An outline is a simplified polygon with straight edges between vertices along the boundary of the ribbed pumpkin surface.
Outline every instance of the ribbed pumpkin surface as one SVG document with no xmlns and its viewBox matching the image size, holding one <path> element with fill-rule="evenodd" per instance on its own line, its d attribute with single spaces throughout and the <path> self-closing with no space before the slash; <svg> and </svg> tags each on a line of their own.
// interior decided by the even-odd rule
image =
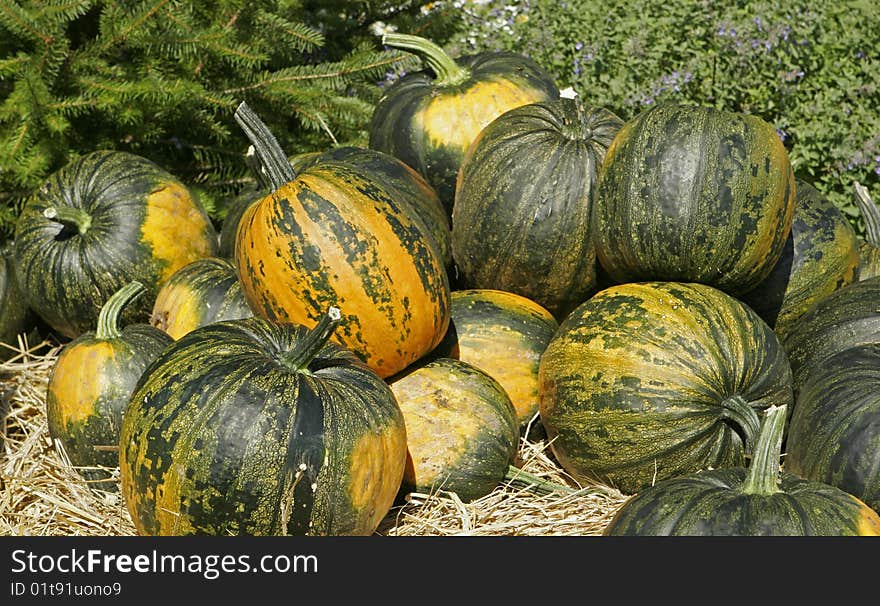
<svg viewBox="0 0 880 606">
<path fill-rule="evenodd" d="M 804 478 L 833 485 L 856 496 L 876 510 L 880 512 L 880 344 L 852 347 L 830 357 L 810 373 L 799 393 L 789 429 L 785 465 L 787 470 Z"/>
<path fill-rule="evenodd" d="M 859 271 L 859 280 L 866 280 L 880 275 L 880 247 L 862 240 L 859 244 L 859 256 L 860 260 Z"/>
<path fill-rule="evenodd" d="M 741 466 L 756 436 L 759 423 L 758 413 L 769 405 L 792 404 L 791 374 L 786 356 L 774 333 L 750 308 L 719 290 L 702 284 L 647 282 L 614 286 L 600 292 L 573 311 L 560 326 L 541 358 L 539 373 L 540 414 L 553 451 L 562 466 L 576 477 L 607 483 L 626 493 L 635 493 L 656 480 L 709 468 Z"/>
<path fill-rule="evenodd" d="M 547 310 L 528 298 L 512 293 L 489 289 L 466 289 L 451 292 L 451 321 L 444 339 L 433 352 L 432 356 L 450 357 L 470 364 L 485 372 L 500 383 L 512 402 L 521 426 L 529 423 L 538 411 L 538 371 L 541 356 L 558 327 L 558 323 Z"/>
<path fill-rule="evenodd" d="M 513 461 L 519 445 L 519 427 L 512 403 L 500 384 L 478 368 L 459 360 L 440 358 L 419 366 L 389 382 L 405 419 L 408 450 L 407 463 L 403 480 L 403 490 L 431 493 L 441 490 L 455 492 L 465 502 L 487 495 L 501 482 Z"/>
<path fill-rule="evenodd" d="M 193 262 L 179 269 L 161 287 L 154 302 L 150 324 L 164 331 L 176 340 L 198 327 L 218 321 L 245 318 L 253 315 L 244 296 L 234 267 L 228 259 L 214 257 L 208 257 Z"/>
<path fill-rule="evenodd" d="M 808 183 L 796 180 L 797 200 L 790 236 L 780 258 L 767 278 L 742 297 L 775 331 L 781 338 L 813 304 L 837 290 L 855 281 L 859 270 L 859 240 L 848 219 L 830 202 Z"/>
<path fill-rule="evenodd" d="M 771 125 L 754 116 L 698 107 L 663 104 L 642 113 L 622 126 L 605 156 L 592 222 L 599 261 L 614 281 L 667 280 L 705 283 L 735 295 L 747 292 L 767 276 L 779 259 L 790 230 L 795 205 L 795 181 L 786 151 Z"/>
<path fill-rule="evenodd" d="M 16 223 L 15 256 L 21 286 L 31 307 L 53 328 L 71 339 L 93 328 L 103 303 L 124 284 L 137 280 L 146 286 L 147 293 L 125 311 L 122 322 L 147 321 L 153 300 L 162 282 L 181 267 L 197 259 L 217 254 L 217 235 L 205 211 L 182 183 L 150 160 L 124 152 L 96 151 L 77 159 L 55 173 L 28 199 Z M 45 216 L 50 209 L 73 210 L 88 216 L 89 226 L 81 233 L 73 225 Z"/>
<path fill-rule="evenodd" d="M 17 282 L 13 257 L 11 246 L 4 246 L 0 251 L 0 311 L 0 343 L 11 345 L 17 349 L 18 345 L 17 337 L 20 333 L 28 331 L 34 324 L 35 319 Z M 5 360 L 14 355 L 14 350 L 0 345 L 0 361 Z"/>
<path fill-rule="evenodd" d="M 818 371 L 829 357 L 850 347 L 880 342 L 880 276 L 848 285 L 819 301 L 807 311 L 782 340 L 792 368 L 796 396 L 800 386 L 809 376 Z"/>
<path fill-rule="evenodd" d="M 145 372 L 125 413 L 119 446 L 123 496 L 139 534 L 296 535 L 371 534 L 390 507 L 400 485 L 406 457 L 406 436 L 403 418 L 390 388 L 349 351 L 328 342 L 303 370 L 286 366 L 283 357 L 309 337 L 304 327 L 249 318 L 210 324 L 192 331 L 170 346 Z"/>
<path fill-rule="evenodd" d="M 559 99 L 512 109 L 494 120 L 481 132 L 462 162 L 455 197 L 452 235 L 453 253 L 463 287 L 505 290 L 531 299 L 561 318 L 590 295 L 596 286 L 596 253 L 591 234 L 590 221 L 598 170 L 608 146 L 623 122 L 612 113 L 602 108 L 585 106 L 577 99 Z"/>
<path fill-rule="evenodd" d="M 410 72 L 387 89 L 375 108 L 369 128 L 369 147 L 395 156 L 424 176 L 437 193 L 448 215 L 452 215 L 456 178 L 460 164 L 468 148 L 483 128 L 507 110 L 526 104 L 557 99 L 559 92 L 551 76 L 542 68 L 527 57 L 507 52 L 486 52 L 454 59 L 455 73 L 448 78 L 431 69 Z"/>
</svg>

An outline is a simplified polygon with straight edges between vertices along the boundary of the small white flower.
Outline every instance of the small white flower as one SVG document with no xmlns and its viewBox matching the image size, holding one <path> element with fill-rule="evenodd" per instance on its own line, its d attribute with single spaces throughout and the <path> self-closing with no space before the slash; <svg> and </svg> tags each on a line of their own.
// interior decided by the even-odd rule
<svg viewBox="0 0 880 606">
<path fill-rule="evenodd" d="M 568 87 L 560 91 L 559 96 L 560 98 L 573 99 L 578 96 L 577 92 L 571 87 Z"/>
</svg>

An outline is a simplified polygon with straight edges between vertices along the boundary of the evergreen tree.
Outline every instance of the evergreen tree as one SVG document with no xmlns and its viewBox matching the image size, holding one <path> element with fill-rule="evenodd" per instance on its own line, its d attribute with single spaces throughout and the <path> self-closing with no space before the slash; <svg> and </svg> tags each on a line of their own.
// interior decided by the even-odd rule
<svg viewBox="0 0 880 606">
<path fill-rule="evenodd" d="M 412 55 L 383 49 L 373 29 L 377 21 L 410 32 L 421 31 L 441 40 L 452 33 L 453 14 L 422 10 L 426 2 L 331 0 L 211 0 L 186 2 L 175 0 L 3 0 L 0 4 L 0 241 L 10 237 L 23 200 L 51 173 L 81 155 L 99 149 L 125 150 L 150 158 L 193 187 L 216 220 L 223 216 L 225 203 L 251 179 L 243 158 L 248 143 L 233 119 L 234 109 L 244 100 L 264 119 L 289 154 L 326 149 L 334 145 L 366 143 L 366 126 L 382 88 L 376 85 L 389 75 L 419 65 Z"/>
</svg>

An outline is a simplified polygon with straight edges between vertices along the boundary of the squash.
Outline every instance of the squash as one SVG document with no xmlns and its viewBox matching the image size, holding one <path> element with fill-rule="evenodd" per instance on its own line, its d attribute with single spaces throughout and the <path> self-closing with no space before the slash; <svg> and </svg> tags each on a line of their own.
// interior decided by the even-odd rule
<svg viewBox="0 0 880 606">
<path fill-rule="evenodd" d="M 388 385 L 350 351 L 327 340 L 342 318 L 337 308 L 331 308 L 314 327 L 270 322 L 256 317 L 212 323 L 196 329 L 169 346 L 145 372 L 124 414 L 120 442 L 121 492 L 139 535 L 370 535 L 389 510 L 400 486 L 406 459 L 406 433 L 402 413 Z"/>
<path fill-rule="evenodd" d="M 880 342 L 880 277 L 875 277 L 850 284 L 823 298 L 810 308 L 781 340 L 792 368 L 795 397 L 806 379 L 820 369 L 831 356 L 851 347 Z"/>
<path fill-rule="evenodd" d="M 401 409 L 405 421 L 407 440 L 407 460 L 402 483 L 402 492 L 434 493 L 438 490 L 455 492 L 463 502 L 468 502 L 486 495 L 505 479 L 519 447 L 519 427 L 514 407 L 501 385 L 481 370 L 465 362 L 446 358 L 440 358 L 416 366 L 389 380 L 389 384 Z"/>
<path fill-rule="evenodd" d="M 144 286 L 135 281 L 123 287 L 107 300 L 101 310 L 95 330 L 84 333 L 63 346 L 49 377 L 46 399 L 46 413 L 50 435 L 61 442 L 70 462 L 95 488 L 118 491 L 118 479 L 113 471 L 119 466 L 118 448 L 123 412 L 139 379 L 146 368 L 173 340 L 167 334 L 147 324 L 137 323 L 119 328 L 120 311 L 145 292 Z"/>
<path fill-rule="evenodd" d="M 161 283 L 182 266 L 199 258 L 216 255 L 218 235 L 205 211 L 186 186 L 169 173 L 148 159 L 125 152 L 99 150 L 85 155 L 69 163 L 51 176 L 27 200 L 16 222 L 15 231 L 15 261 L 21 287 L 31 308 L 53 329 L 64 337 L 73 338 L 95 326 L 102 305 L 112 294 L 131 281 L 140 281 L 146 289 L 143 297 L 124 310 L 122 323 L 147 322 L 151 305 Z"/>
<path fill-rule="evenodd" d="M 857 280 L 859 268 L 859 242 L 855 231 L 844 214 L 807 182 L 796 180 L 796 206 L 792 228 L 781 257 L 769 275 L 755 288 L 740 297 L 756 311 L 774 330 L 781 338 L 814 303 L 835 291 Z"/>
<path fill-rule="evenodd" d="M 813 481 L 831 484 L 855 496 L 880 513 L 880 344 L 868 344 L 845 349 L 827 359 L 807 376 L 798 396 L 792 416 L 786 444 L 785 467 L 787 471 Z"/>
<path fill-rule="evenodd" d="M 787 413 L 784 405 L 769 407 L 764 416 L 754 455 L 748 467 L 706 471 L 668 479 L 648 488 L 626 501 L 618 510 L 602 533 L 606 536 L 824 536 L 880 535 L 880 516 L 855 496 L 828 484 L 807 481 L 780 469 L 781 446 Z"/>
<path fill-rule="evenodd" d="M 222 258 L 234 259 L 234 249 L 238 226 L 241 218 L 248 206 L 264 198 L 268 192 L 260 187 L 249 187 L 233 198 L 229 204 L 226 214 L 221 225 L 219 236 L 219 243 L 217 255 Z"/>
<path fill-rule="evenodd" d="M 432 353 L 432 357 L 447 357 L 471 364 L 498 381 L 512 402 L 521 431 L 534 421 L 538 411 L 538 371 L 541 356 L 558 328 L 558 323 L 549 311 L 528 298 L 510 292 L 488 289 L 466 289 L 451 292 L 451 322 L 443 340 Z"/>
<path fill-rule="evenodd" d="M 175 340 L 198 327 L 212 322 L 249 317 L 253 315 L 244 296 L 234 267 L 228 259 L 216 257 L 207 257 L 192 262 L 176 271 L 161 287 L 155 299 L 149 323 L 166 332 Z"/>
<path fill-rule="evenodd" d="M 775 334 L 753 310 L 723 291 L 698 283 L 647 282 L 616 285 L 600 292 L 577 308 L 563 321 L 541 357 L 539 369 L 539 411 L 553 452 L 562 467 L 576 478 L 611 485 L 628 494 L 635 493 L 656 481 L 709 468 L 741 466 L 757 439 L 761 411 L 771 405 L 793 405 L 791 373 L 786 355 Z"/>
<path fill-rule="evenodd" d="M 23 333 L 28 333 L 36 327 L 36 318 L 26 302 L 16 277 L 12 248 L 11 244 L 7 243 L 0 247 L 0 361 L 5 361 L 12 357 L 18 349 L 18 336 Z"/>
<path fill-rule="evenodd" d="M 602 167 L 592 223 L 599 262 L 615 282 L 656 280 L 705 283 L 735 295 L 746 293 L 766 278 L 779 259 L 790 231 L 795 206 L 796 186 L 788 155 L 773 126 L 756 116 L 707 108 L 667 103 L 653 107 L 627 122 L 618 132 L 607 153 Z"/>
<path fill-rule="evenodd" d="M 343 319 L 333 339 L 351 349 L 384 378 L 393 375 L 427 354 L 440 342 L 449 324 L 450 281 L 434 242 L 422 221 L 412 216 L 410 205 L 399 201 L 395 188 L 354 170 L 347 163 L 330 160 L 319 162 L 297 175 L 272 134 L 244 102 L 234 116 L 253 143 L 268 172 L 273 192 L 244 211 L 237 234 L 235 262 L 244 295 L 255 315 L 274 321 L 312 325 L 328 305 L 340 307 Z"/>
<path fill-rule="evenodd" d="M 860 255 L 860 262 L 859 279 L 867 279 L 880 275 L 880 210 L 874 202 L 865 186 L 858 182 L 854 182 L 855 198 L 865 225 L 865 239 L 860 241 L 859 251 Z"/>
<path fill-rule="evenodd" d="M 460 287 L 503 290 L 524 296 L 543 306 L 560 319 L 596 291 L 596 255 L 590 223 L 598 171 L 608 146 L 624 121 L 604 108 L 584 105 L 579 99 L 561 98 L 553 101 L 524 105 L 504 113 L 483 129 L 463 159 L 456 186 L 452 235 L 453 256 L 460 275 Z"/>
<path fill-rule="evenodd" d="M 528 57 L 508 52 L 484 52 L 453 59 L 437 45 L 423 37 L 397 33 L 384 34 L 382 41 L 384 45 L 418 54 L 427 68 L 409 73 L 387 88 L 375 107 L 368 130 L 370 148 L 395 156 L 421 174 L 436 191 L 450 218 L 452 214 L 456 177 L 465 152 L 483 128 L 507 110 L 526 104 L 557 99 L 559 91 L 551 75 Z"/>
</svg>

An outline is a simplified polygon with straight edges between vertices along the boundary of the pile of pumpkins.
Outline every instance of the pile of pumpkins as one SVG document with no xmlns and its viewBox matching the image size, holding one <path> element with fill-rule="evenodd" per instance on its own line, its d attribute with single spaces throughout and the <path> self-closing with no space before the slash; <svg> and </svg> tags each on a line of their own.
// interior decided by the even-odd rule
<svg viewBox="0 0 880 606">
<path fill-rule="evenodd" d="M 259 186 L 235 199 L 218 233 L 195 197 L 173 176 L 144 157 L 100 149 L 68 164 L 34 193 L 19 216 L 9 265 L 22 302 L 65 339 L 46 393 L 50 430 L 95 486 L 116 486 L 99 468 L 118 468 L 122 496 L 139 534 L 371 534 L 402 493 L 447 490 L 468 501 L 483 496 L 512 474 L 520 440 L 540 436 L 564 470 L 580 482 L 608 484 L 631 496 L 606 528 L 606 534 L 880 534 L 880 276 L 877 245 L 859 239 L 846 218 L 808 183 L 796 179 L 775 128 L 755 116 L 690 105 L 660 104 L 627 121 L 560 89 L 530 58 L 510 53 L 485 53 L 453 59 L 426 38 L 387 33 L 383 44 L 418 54 L 426 66 L 391 85 L 374 109 L 368 148 L 343 147 L 289 159 L 259 116 L 242 101 L 234 117 L 252 144 L 248 159 Z M 863 209 L 873 243 L 880 234 L 880 214 L 865 191 Z"/>
</svg>

